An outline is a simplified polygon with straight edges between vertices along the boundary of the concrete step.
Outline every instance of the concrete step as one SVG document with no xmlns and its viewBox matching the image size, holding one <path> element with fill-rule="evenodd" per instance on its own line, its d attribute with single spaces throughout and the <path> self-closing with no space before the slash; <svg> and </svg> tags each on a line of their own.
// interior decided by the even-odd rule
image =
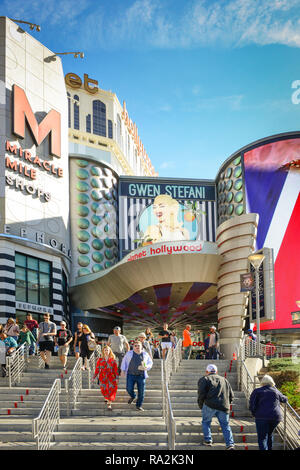
<svg viewBox="0 0 300 470">
<path fill-rule="evenodd" d="M 201 416 L 201 411 L 198 407 L 198 410 L 189 409 L 185 409 L 181 407 L 181 409 L 173 409 L 173 413 L 174 417 L 185 417 L 185 416 L 197 418 L 197 416 Z M 250 412 L 250 411 L 249 411 L 242 408 L 236 410 L 234 409 L 233 408 L 234 417 L 248 417 L 252 416 Z M 232 416 L 232 412 L 230 412 L 230 416 Z"/>
<path fill-rule="evenodd" d="M 56 451 L 63 450 L 74 450 L 78 451 L 95 450 L 104 450 L 109 452 L 114 450 L 123 451 L 138 451 L 143 450 L 147 451 L 154 450 L 159 451 L 164 450 L 168 450 L 168 443 L 142 442 L 128 443 L 124 438 L 124 441 L 116 443 L 112 442 L 107 442 L 103 443 L 99 442 L 64 442 L 52 443 L 51 449 Z"/>
<path fill-rule="evenodd" d="M 156 432 L 152 430 L 148 432 L 143 431 L 137 432 L 136 431 L 126 432 L 126 439 L 124 438 L 124 434 L 121 432 L 118 433 L 114 432 L 109 432 L 101 431 L 97 432 L 85 431 L 83 434 L 81 431 L 75 432 L 55 432 L 54 437 L 54 442 L 69 442 L 92 443 L 124 443 L 124 439 L 128 443 L 167 443 L 167 432 Z"/>
<path fill-rule="evenodd" d="M 189 444 L 176 444 L 176 451 L 183 450 L 193 452 L 193 451 L 206 450 L 214 451 L 221 450 L 219 451 L 226 450 L 225 443 L 213 443 L 212 447 L 202 445 L 203 439 L 204 438 L 200 439 L 198 444 L 193 443 Z M 235 443 L 235 450 L 239 451 L 248 450 L 259 450 L 258 443 L 245 443 Z M 279 443 L 274 443 L 273 450 L 283 450 L 283 445 Z"/>
<path fill-rule="evenodd" d="M 10 431 L 1 432 L 0 430 L 0 443 L 3 444 L 13 442 L 33 442 L 33 437 L 32 432 L 28 431 L 14 431 L 8 430 Z"/>
<path fill-rule="evenodd" d="M 37 446 L 35 442 L 33 441 L 19 441 L 17 442 L 0 442 L 0 451 L 9 450 L 11 451 L 16 450 L 21 451 L 26 450 L 30 451 L 37 450 Z"/>
<path fill-rule="evenodd" d="M 202 420 L 200 416 L 196 418 L 176 418 L 176 428 L 178 433 L 189 433 L 193 432 L 202 433 Z M 230 425 L 233 432 L 238 433 L 256 433 L 256 427 L 254 418 L 250 417 L 238 418 L 230 418 Z M 220 431 L 220 425 L 217 418 L 213 417 L 211 424 L 211 431 L 215 433 Z"/>
<path fill-rule="evenodd" d="M 81 409 L 72 410 L 72 416 L 87 416 L 85 417 L 94 416 L 113 416 L 132 417 L 136 417 L 140 415 L 146 418 L 151 417 L 162 417 L 162 410 L 158 410 L 148 409 L 146 405 L 142 407 L 146 410 L 143 412 L 137 410 L 135 404 L 130 408 L 128 404 L 128 409 L 116 409 L 113 403 L 112 407 L 112 411 L 110 411 L 106 408 L 102 409 L 88 409 L 86 408 L 81 410 Z"/>
<path fill-rule="evenodd" d="M 176 444 L 180 445 L 181 444 L 189 444 L 194 443 L 199 445 L 203 440 L 203 433 L 196 432 L 182 433 L 177 432 L 176 437 Z M 232 429 L 234 441 L 236 443 L 253 443 L 257 444 L 257 436 L 256 432 L 250 433 L 235 433 Z M 221 430 L 218 432 L 212 432 L 212 439 L 214 443 L 224 443 L 224 438 Z M 281 444 L 281 440 L 279 435 L 274 434 L 274 443 L 277 443 Z"/>
<path fill-rule="evenodd" d="M 116 432 L 114 433 L 147 432 L 153 431 L 160 432 L 166 432 L 166 426 L 163 418 L 149 417 L 145 418 L 143 414 L 141 413 L 129 419 L 123 416 L 115 417 L 111 415 L 92 418 L 90 417 L 73 417 L 61 419 L 58 428 L 58 432 L 68 432 L 79 431 L 83 433 L 88 432 Z"/>
</svg>

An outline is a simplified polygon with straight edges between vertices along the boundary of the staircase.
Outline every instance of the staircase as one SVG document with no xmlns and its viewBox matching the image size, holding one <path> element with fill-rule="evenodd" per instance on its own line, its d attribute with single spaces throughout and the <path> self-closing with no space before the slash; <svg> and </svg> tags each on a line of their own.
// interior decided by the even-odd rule
<svg viewBox="0 0 300 470">
<path fill-rule="evenodd" d="M 128 405 L 129 396 L 126 391 L 126 382 L 125 378 L 120 378 L 119 387 L 116 400 L 112 407 L 112 411 L 108 410 L 100 391 L 99 386 L 95 384 L 92 389 L 88 389 L 88 372 L 83 370 L 83 389 L 79 395 L 75 410 L 72 410 L 70 418 L 67 414 L 67 398 L 63 387 L 60 396 L 60 422 L 54 435 L 51 448 L 55 450 L 84 450 L 88 449 L 107 450 L 167 449 L 167 432 L 165 423 L 162 417 L 161 360 L 155 360 L 146 383 L 145 399 L 143 404 L 144 412 L 137 411 L 134 404 Z M 11 389 L 7 387 L 7 379 L 0 380 L 0 450 L 17 449 L 28 450 L 37 449 L 32 436 L 32 419 L 38 416 L 50 389 L 55 379 L 60 378 L 64 388 L 64 379 L 68 378 L 75 363 L 75 358 L 68 357 L 68 373 L 64 374 L 58 357 L 52 357 L 51 365 L 49 370 L 38 368 L 38 357 L 30 357 L 30 362 L 26 371 L 23 375 L 19 385 Z"/>
<path fill-rule="evenodd" d="M 153 366 L 149 373 L 149 377 L 146 381 L 145 399 L 143 404 L 144 412 L 137 411 L 135 404 L 128 405 L 129 396 L 126 391 L 126 382 L 124 378 L 120 378 L 116 400 L 112 405 L 112 411 L 108 410 L 97 384 L 90 390 L 85 389 L 80 393 L 76 407 L 72 412 L 72 417 L 62 417 L 54 435 L 54 441 L 51 449 L 58 450 L 127 450 L 167 450 L 167 431 L 165 423 L 162 417 L 161 366 L 161 360 L 154 360 Z"/>
<path fill-rule="evenodd" d="M 216 364 L 218 368 L 218 374 L 224 377 L 226 372 L 226 378 L 230 382 L 235 396 L 230 413 L 230 423 L 235 443 L 236 450 L 257 450 L 258 448 L 255 421 L 248 409 L 246 400 L 244 394 L 237 390 L 237 376 L 236 361 L 232 362 L 231 372 L 230 370 L 230 361 L 226 360 L 182 360 L 178 369 L 171 377 L 169 388 L 173 412 L 176 423 L 176 450 L 225 450 L 225 443 L 219 423 L 217 419 L 213 418 L 211 426 L 213 446 L 209 447 L 201 445 L 203 441 L 203 437 L 201 421 L 201 411 L 198 406 L 197 402 L 198 390 L 197 384 L 200 377 L 204 376 L 207 365 L 212 362 Z M 282 449 L 282 444 L 278 435 L 274 434 L 274 450 Z"/>
<path fill-rule="evenodd" d="M 100 391 L 99 386 L 95 384 L 92 389 L 88 389 L 88 372 L 83 370 L 83 389 L 79 395 L 75 410 L 67 417 L 67 399 L 64 389 L 64 379 L 68 378 L 75 362 L 75 358 L 69 356 L 68 361 L 69 371 L 65 374 L 57 357 L 53 357 L 50 370 L 38 369 L 38 357 L 32 357 L 19 385 L 9 389 L 5 379 L 0 379 L 0 450 L 31 450 L 37 448 L 32 436 L 32 419 L 38 416 L 55 378 L 62 378 L 62 391 L 60 395 L 60 422 L 54 434 L 51 450 L 168 450 L 168 439 L 166 426 L 162 415 L 161 360 L 155 360 L 146 383 L 145 399 L 143 404 L 144 412 L 137 411 L 134 404 L 129 405 L 125 379 L 121 377 L 116 400 L 112 406 L 112 411 L 108 410 Z M 173 414 L 176 421 L 176 450 L 225 450 L 225 444 L 218 421 L 214 418 L 211 425 L 213 441 L 213 447 L 202 446 L 203 436 L 201 422 L 201 412 L 197 403 L 197 384 L 200 377 L 204 375 L 207 364 L 213 362 L 204 360 L 182 360 L 177 371 L 171 375 L 169 386 Z M 236 361 L 233 361 L 230 372 L 230 360 L 217 360 L 218 374 L 226 377 L 232 385 L 235 397 L 230 414 L 230 423 L 234 438 L 236 450 L 258 450 L 255 422 L 248 409 L 244 393 L 237 391 L 237 378 Z M 274 434 L 274 449 L 283 449 L 279 436 Z"/>
</svg>

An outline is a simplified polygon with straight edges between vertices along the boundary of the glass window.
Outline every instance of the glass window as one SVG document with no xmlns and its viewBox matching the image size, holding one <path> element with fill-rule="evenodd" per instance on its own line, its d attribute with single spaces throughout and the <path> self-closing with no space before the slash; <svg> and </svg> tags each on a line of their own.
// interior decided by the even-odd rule
<svg viewBox="0 0 300 470">
<path fill-rule="evenodd" d="M 41 305 L 50 306 L 50 278 L 48 274 L 44 273 L 40 273 L 40 303 Z"/>
<path fill-rule="evenodd" d="M 21 267 L 16 266 L 15 270 L 16 280 L 16 300 L 18 301 L 22 301 L 26 302 L 27 300 L 26 287 L 26 269 Z"/>
<path fill-rule="evenodd" d="M 27 257 L 27 268 L 30 269 L 34 270 L 38 270 L 38 264 L 39 260 L 36 258 L 31 257 Z"/>
<path fill-rule="evenodd" d="M 39 271 L 42 272 L 46 273 L 50 273 L 50 263 L 46 261 L 39 260 Z"/>
<path fill-rule="evenodd" d="M 16 266 L 21 266 L 26 267 L 26 256 L 22 255 L 23 254 L 16 253 L 15 256 L 15 262 Z"/>
<path fill-rule="evenodd" d="M 71 96 L 69 92 L 67 93 L 68 99 L 68 127 L 71 128 Z"/>
<path fill-rule="evenodd" d="M 88 114 L 86 117 L 86 132 L 91 133 L 91 114 Z"/>
<path fill-rule="evenodd" d="M 94 134 L 106 137 L 106 105 L 102 102 L 99 100 L 94 100 L 93 103 L 93 132 Z"/>
<path fill-rule="evenodd" d="M 15 259 L 16 263 L 15 271 L 16 275 L 16 300 L 40 305 L 51 306 L 52 300 L 51 279 L 52 281 L 51 263 L 47 261 L 32 257 L 16 253 Z"/>
<path fill-rule="evenodd" d="M 75 99 L 74 106 L 74 129 L 80 130 L 79 111 L 79 97 L 78 95 L 74 95 L 74 101 Z"/>
<path fill-rule="evenodd" d="M 111 120 L 108 120 L 108 138 L 114 139 L 113 138 L 113 125 Z"/>
</svg>

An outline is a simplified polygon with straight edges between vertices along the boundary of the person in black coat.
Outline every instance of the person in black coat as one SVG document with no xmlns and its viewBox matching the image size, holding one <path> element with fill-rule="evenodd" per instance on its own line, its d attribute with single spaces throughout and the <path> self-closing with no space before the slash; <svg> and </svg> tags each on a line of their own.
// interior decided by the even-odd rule
<svg viewBox="0 0 300 470">
<path fill-rule="evenodd" d="M 280 403 L 287 403 L 287 397 L 282 394 L 275 386 L 274 381 L 270 375 L 265 375 L 261 381 L 261 386 L 253 391 L 250 397 L 249 404 L 249 408 L 252 414 L 255 418 L 257 433 L 259 448 L 261 450 L 272 450 L 273 442 L 273 433 L 278 424 L 283 419 L 280 407 Z"/>
</svg>

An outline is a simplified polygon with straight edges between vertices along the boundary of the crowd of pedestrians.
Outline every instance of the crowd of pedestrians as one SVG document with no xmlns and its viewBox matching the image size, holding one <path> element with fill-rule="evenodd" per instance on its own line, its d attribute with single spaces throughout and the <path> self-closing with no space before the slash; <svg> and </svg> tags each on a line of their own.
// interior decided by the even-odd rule
<svg viewBox="0 0 300 470">
<path fill-rule="evenodd" d="M 108 410 L 112 410 L 112 406 L 116 399 L 120 377 L 126 378 L 126 390 L 128 394 L 128 405 L 135 404 L 137 411 L 144 411 L 143 405 L 148 374 L 153 365 L 153 359 L 158 358 L 165 360 L 169 351 L 177 346 L 178 340 L 175 331 L 169 330 L 168 324 L 164 323 L 156 338 L 149 327 L 131 342 L 121 332 L 121 327 L 116 326 L 103 345 L 94 372 L 93 379 L 97 381 Z M 2 377 L 6 375 L 6 357 L 12 354 L 20 345 L 28 344 L 30 354 L 36 354 L 38 349 L 46 370 L 50 368 L 52 354 L 56 350 L 63 369 L 67 369 L 67 360 L 72 343 L 72 351 L 77 359 L 81 356 L 84 370 L 88 368 L 88 361 L 97 344 L 95 335 L 87 324 L 78 322 L 74 336 L 65 321 L 61 321 L 59 330 L 47 312 L 43 316 L 43 321 L 38 323 L 29 312 L 21 328 L 13 318 L 9 318 L 5 325 L 0 326 L 0 360 Z M 227 450 L 233 450 L 235 446 L 233 436 L 229 422 L 229 413 L 234 398 L 234 394 L 230 384 L 226 378 L 219 375 L 217 365 L 212 363 L 206 367 L 206 375 L 198 380 L 198 405 L 202 412 L 203 446 L 212 446 L 211 422 L 215 416 L 221 427 Z M 252 392 L 249 402 L 249 408 L 255 420 L 259 450 L 272 450 L 274 431 L 282 419 L 280 403 L 286 403 L 287 399 L 276 387 L 273 378 L 265 374 L 261 381 L 261 386 Z M 213 325 L 204 341 L 203 358 L 215 360 L 219 358 L 219 334 Z M 191 325 L 187 324 L 182 334 L 183 359 L 190 359 L 193 342 L 193 334 Z M 256 342 L 256 337 L 252 330 L 247 330 L 247 342 Z M 268 342 L 266 351 L 269 357 L 273 357 L 275 346 Z"/>
</svg>

